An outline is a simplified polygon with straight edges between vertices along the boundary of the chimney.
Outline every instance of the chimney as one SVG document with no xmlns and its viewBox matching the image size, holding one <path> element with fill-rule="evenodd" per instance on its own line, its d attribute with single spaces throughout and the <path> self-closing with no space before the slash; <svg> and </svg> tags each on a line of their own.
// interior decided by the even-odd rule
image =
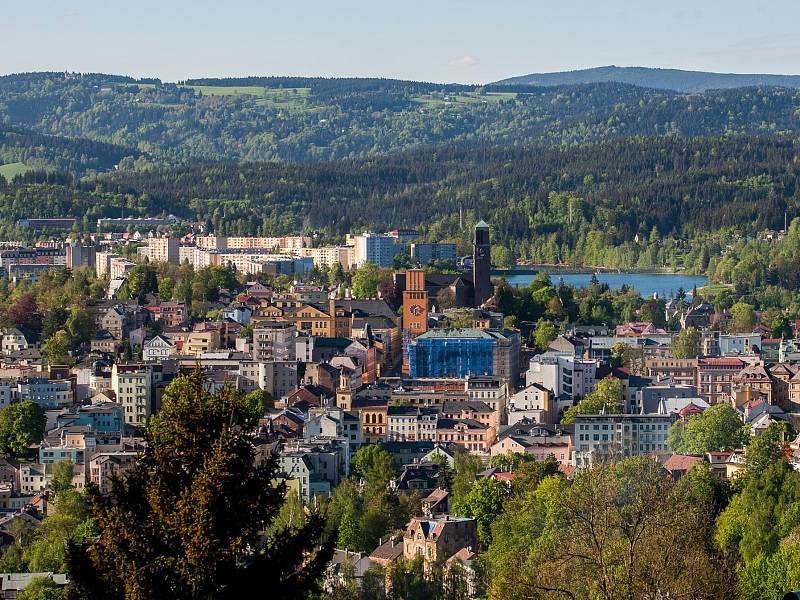
<svg viewBox="0 0 800 600">
<path fill-rule="evenodd" d="M 391 538 L 391 547 L 394 548 L 395 544 L 395 539 L 393 535 Z"/>
</svg>

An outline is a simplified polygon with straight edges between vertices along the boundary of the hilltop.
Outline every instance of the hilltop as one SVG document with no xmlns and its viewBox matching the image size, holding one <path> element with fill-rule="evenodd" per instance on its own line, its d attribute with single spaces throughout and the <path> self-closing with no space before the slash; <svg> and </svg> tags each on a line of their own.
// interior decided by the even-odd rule
<svg viewBox="0 0 800 600">
<path fill-rule="evenodd" d="M 508 78 L 497 82 L 496 85 L 523 85 L 554 86 L 612 82 L 621 83 L 656 89 L 691 93 L 719 89 L 729 89 L 747 87 L 773 87 L 800 88 L 800 75 L 722 73 L 641 67 L 621 67 L 612 65 L 579 70 L 545 73 L 536 73 Z"/>
</svg>

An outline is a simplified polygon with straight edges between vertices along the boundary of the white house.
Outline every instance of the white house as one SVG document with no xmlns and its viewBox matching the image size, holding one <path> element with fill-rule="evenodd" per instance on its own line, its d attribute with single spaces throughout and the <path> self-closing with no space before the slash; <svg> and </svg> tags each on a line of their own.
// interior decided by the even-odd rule
<svg viewBox="0 0 800 600">
<path fill-rule="evenodd" d="M 142 351 L 144 362 L 160 362 L 176 355 L 177 351 L 176 345 L 172 340 L 165 336 L 159 334 L 144 343 Z"/>
</svg>

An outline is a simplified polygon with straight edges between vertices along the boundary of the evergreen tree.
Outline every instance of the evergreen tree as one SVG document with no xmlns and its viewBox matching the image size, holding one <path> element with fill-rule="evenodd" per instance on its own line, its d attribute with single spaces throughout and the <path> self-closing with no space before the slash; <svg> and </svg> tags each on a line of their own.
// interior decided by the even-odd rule
<svg viewBox="0 0 800 600">
<path fill-rule="evenodd" d="M 258 416 L 240 394 L 229 387 L 210 395 L 199 372 L 175 380 L 164 393 L 162 410 L 152 419 L 147 432 L 147 449 L 137 463 L 113 482 L 111 494 L 103 497 L 95 485 L 87 487 L 92 513 L 101 533 L 93 543 L 70 546 L 68 560 L 71 581 L 68 598 L 105 598 L 145 599 L 158 598 L 241 598 L 267 581 L 272 597 L 301 598 L 318 586 L 317 582 L 332 553 L 329 545 L 318 546 L 324 525 L 320 515 L 313 514 L 300 529 L 284 529 L 268 537 L 263 534 L 278 516 L 285 498 L 286 486 L 277 482 L 277 458 L 273 455 L 256 465 L 253 433 Z"/>
</svg>

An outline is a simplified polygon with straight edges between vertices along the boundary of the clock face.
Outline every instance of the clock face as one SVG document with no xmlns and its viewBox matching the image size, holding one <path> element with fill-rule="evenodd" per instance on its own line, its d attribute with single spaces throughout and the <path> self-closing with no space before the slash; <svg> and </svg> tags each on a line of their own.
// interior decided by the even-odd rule
<svg viewBox="0 0 800 600">
<path fill-rule="evenodd" d="M 486 250 L 485 247 L 481 246 L 477 248 L 477 256 L 481 258 L 484 258 L 486 254 Z"/>
<path fill-rule="evenodd" d="M 417 304 L 413 304 L 409 309 L 411 314 L 415 316 L 419 316 L 423 312 L 422 307 Z"/>
</svg>

